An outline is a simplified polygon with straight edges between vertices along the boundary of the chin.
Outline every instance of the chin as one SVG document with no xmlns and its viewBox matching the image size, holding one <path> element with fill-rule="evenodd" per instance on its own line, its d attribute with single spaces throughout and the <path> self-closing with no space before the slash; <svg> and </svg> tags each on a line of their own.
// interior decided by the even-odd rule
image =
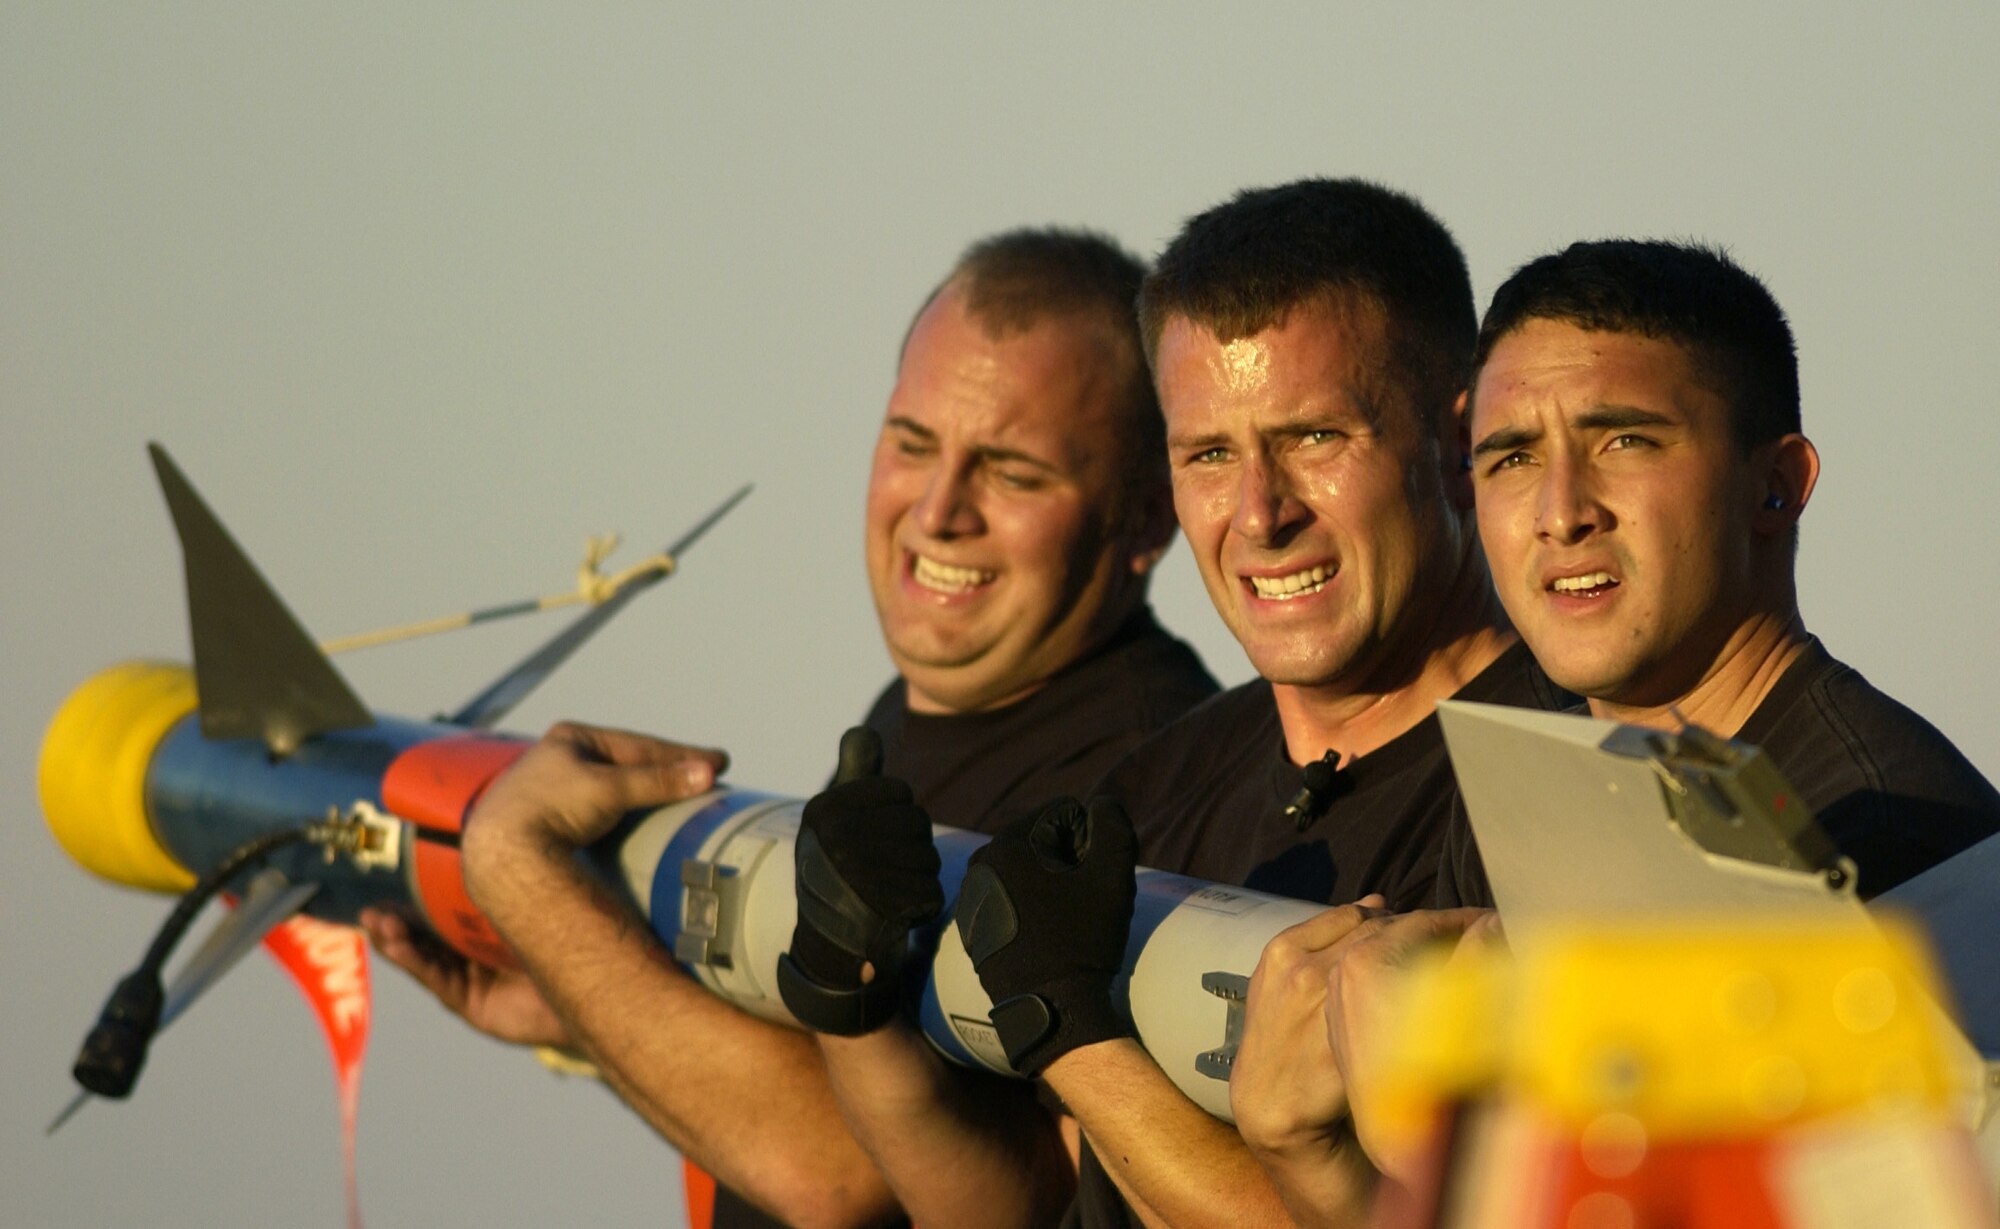
<svg viewBox="0 0 2000 1229">
<path fill-rule="evenodd" d="M 1247 655 L 1260 677 L 1275 685 L 1298 687 L 1320 687 L 1337 682 L 1350 672 L 1353 665 L 1352 659 L 1331 660 L 1323 656 L 1285 655 Z"/>
<path fill-rule="evenodd" d="M 1030 685 L 1026 682 L 987 677 L 974 678 L 948 671 L 927 671 L 920 668 L 904 672 L 905 681 L 951 713 L 968 713 L 988 709 L 1024 690 Z"/>
<path fill-rule="evenodd" d="M 1599 661 L 1569 661 L 1545 658 L 1536 653 L 1537 661 L 1550 679 L 1564 690 L 1582 697 L 1613 703 L 1622 702 L 1622 694 L 1631 688 L 1633 673 L 1622 664 Z"/>
<path fill-rule="evenodd" d="M 978 659 L 979 653 L 967 651 L 957 644 L 933 638 L 902 637 L 888 643 L 890 655 L 901 673 L 921 672 L 949 673 L 963 669 Z"/>
</svg>

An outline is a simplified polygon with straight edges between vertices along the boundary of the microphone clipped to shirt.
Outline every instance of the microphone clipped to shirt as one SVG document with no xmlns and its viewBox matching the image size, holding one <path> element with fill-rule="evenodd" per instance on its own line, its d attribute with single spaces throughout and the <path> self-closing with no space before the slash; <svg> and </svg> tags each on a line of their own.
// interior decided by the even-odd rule
<svg viewBox="0 0 2000 1229">
<path fill-rule="evenodd" d="M 1301 771 L 1301 787 L 1284 808 L 1284 814 L 1294 819 L 1295 831 L 1304 832 L 1325 810 L 1337 795 L 1339 786 L 1338 773 L 1339 752 L 1329 747 L 1320 758 L 1305 765 Z"/>
</svg>

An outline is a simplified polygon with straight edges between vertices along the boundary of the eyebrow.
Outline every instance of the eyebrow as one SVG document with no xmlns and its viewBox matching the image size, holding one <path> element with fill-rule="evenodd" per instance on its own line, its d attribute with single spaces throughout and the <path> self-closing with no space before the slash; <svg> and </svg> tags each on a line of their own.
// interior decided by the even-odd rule
<svg viewBox="0 0 2000 1229">
<path fill-rule="evenodd" d="M 1543 433 L 1539 428 L 1507 427 L 1495 431 L 1473 446 L 1473 456 L 1483 456 L 1498 452 L 1509 452 L 1540 439 Z"/>
<path fill-rule="evenodd" d="M 1340 431 L 1352 434 L 1352 422 L 1359 421 L 1370 431 L 1380 431 L 1382 414 L 1375 400 L 1365 396 L 1351 385 L 1342 385 L 1342 391 L 1347 403 L 1316 406 L 1273 424 L 1255 429 L 1258 436 L 1287 439 L 1322 431 Z M 1167 445 L 1171 451 L 1200 450 L 1230 443 L 1230 433 L 1217 430 L 1188 435 L 1167 435 Z"/>
<path fill-rule="evenodd" d="M 1627 405 L 1607 405 L 1596 407 L 1578 416 L 1571 425 L 1584 429 L 1613 429 L 1643 426 L 1666 426 L 1675 424 L 1674 418 L 1660 412 Z"/>
<path fill-rule="evenodd" d="M 973 453 L 983 461 L 1024 464 L 1053 474 L 1061 472 L 1054 463 L 1025 451 L 990 445 L 973 447 Z M 886 426 L 915 436 L 932 445 L 939 441 L 936 432 L 906 417 L 892 414 L 886 421 Z"/>
<path fill-rule="evenodd" d="M 1627 405 L 1601 405 L 1584 412 L 1572 420 L 1571 427 L 1582 430 L 1610 430 L 1650 426 L 1672 426 L 1676 420 L 1660 412 Z M 1539 427 L 1504 427 L 1488 435 L 1474 446 L 1473 455 L 1480 456 L 1513 450 L 1538 441 L 1544 434 Z"/>
<path fill-rule="evenodd" d="M 1167 440 L 1168 449 L 1177 452 L 1190 449 L 1201 450 L 1227 443 L 1227 437 L 1221 432 L 1206 432 L 1196 435 L 1178 436 L 1170 435 Z"/>
</svg>

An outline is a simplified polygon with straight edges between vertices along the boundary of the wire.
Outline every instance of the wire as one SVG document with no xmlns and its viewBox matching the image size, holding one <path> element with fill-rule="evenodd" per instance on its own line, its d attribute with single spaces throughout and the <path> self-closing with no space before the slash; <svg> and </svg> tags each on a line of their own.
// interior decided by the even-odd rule
<svg viewBox="0 0 2000 1229">
<path fill-rule="evenodd" d="M 581 604 L 600 605 L 636 579 L 654 575 L 671 575 L 676 565 L 673 555 L 664 552 L 649 556 L 618 572 L 606 576 L 598 568 L 620 541 L 617 534 L 595 535 L 587 539 L 584 559 L 578 570 L 577 587 L 571 591 L 497 605 L 410 624 L 323 641 L 319 647 L 328 654 L 336 654 L 464 628 L 499 619 Z"/>
<path fill-rule="evenodd" d="M 80 1085 L 101 1097 L 122 1098 L 129 1094 L 144 1064 L 152 1038 L 157 1031 L 164 998 L 161 975 L 165 963 L 201 909 L 235 876 L 282 848 L 302 841 L 326 841 L 326 826 L 316 823 L 264 834 L 239 846 L 184 893 L 160 928 L 138 967 L 118 983 L 81 1048 L 71 1073 Z"/>
</svg>

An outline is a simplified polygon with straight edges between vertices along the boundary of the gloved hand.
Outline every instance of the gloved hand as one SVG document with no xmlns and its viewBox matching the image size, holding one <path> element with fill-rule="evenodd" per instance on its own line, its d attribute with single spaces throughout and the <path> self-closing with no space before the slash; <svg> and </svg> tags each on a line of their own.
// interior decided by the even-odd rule
<svg viewBox="0 0 2000 1229">
<path fill-rule="evenodd" d="M 904 781 L 880 776 L 882 749 L 876 733 L 858 726 L 842 735 L 839 766 L 832 785 L 807 803 L 794 850 L 798 917 L 789 952 L 780 958 L 777 979 L 782 1000 L 802 1024 L 817 1031 L 849 1036 L 871 1032 L 888 1022 L 899 1008 L 910 931 L 935 917 L 944 905 L 930 820 Z M 864 962 L 873 974 L 864 980 Z"/>
<path fill-rule="evenodd" d="M 1031 1076 L 1071 1049 L 1130 1033 L 1112 1005 L 1109 987 L 1120 970 L 1136 896 L 1136 839 L 1122 807 L 1109 798 L 1093 799 L 1087 808 L 1067 797 L 1008 827 L 972 856 L 954 914 L 960 937 L 994 1006 L 991 1019 L 1012 1067 Z"/>
</svg>

